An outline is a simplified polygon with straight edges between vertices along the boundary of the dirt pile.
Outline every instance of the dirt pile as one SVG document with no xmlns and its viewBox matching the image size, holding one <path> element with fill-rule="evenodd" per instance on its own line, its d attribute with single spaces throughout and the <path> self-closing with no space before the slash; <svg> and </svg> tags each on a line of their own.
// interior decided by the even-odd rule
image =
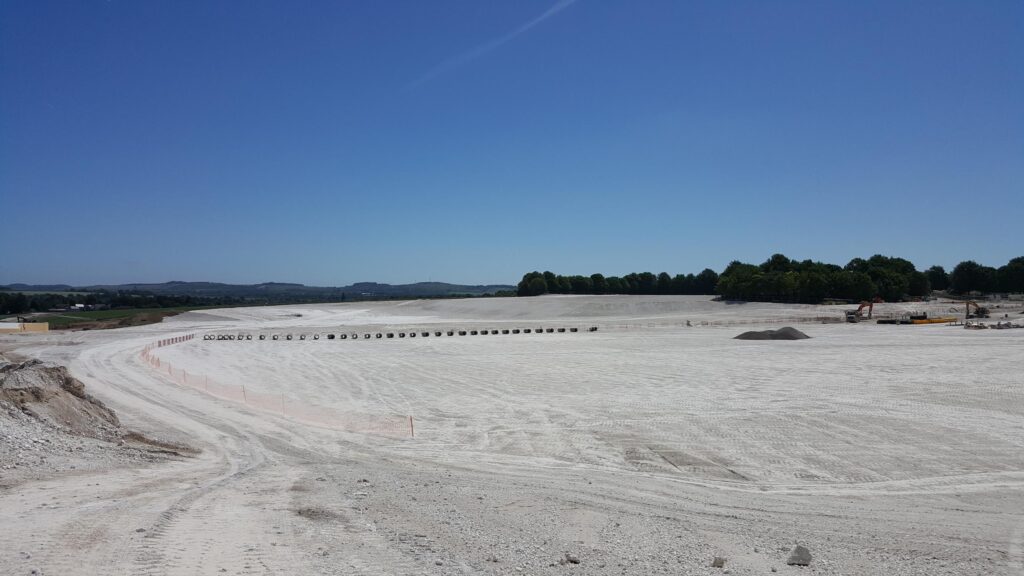
<svg viewBox="0 0 1024 576">
<path fill-rule="evenodd" d="M 84 385 L 70 375 L 64 366 L 47 366 L 35 359 L 19 364 L 8 364 L 0 368 L 0 400 L 41 421 L 64 428 L 74 434 L 108 440 L 118 439 L 119 422 L 116 415 L 101 402 L 86 393 Z"/>
<path fill-rule="evenodd" d="M 735 339 L 746 340 L 801 340 L 811 338 L 802 332 L 792 327 L 784 327 L 777 330 L 751 331 L 745 332 L 735 337 Z"/>
<path fill-rule="evenodd" d="M 74 470 L 94 470 L 163 460 L 169 457 L 193 453 L 188 448 L 154 440 L 123 428 L 114 412 L 97 399 L 86 393 L 84 384 L 71 376 L 65 367 L 44 364 L 35 360 L 19 363 L 8 363 L 0 359 L 0 472 L 0 487 L 14 485 L 26 480 L 43 478 Z"/>
</svg>

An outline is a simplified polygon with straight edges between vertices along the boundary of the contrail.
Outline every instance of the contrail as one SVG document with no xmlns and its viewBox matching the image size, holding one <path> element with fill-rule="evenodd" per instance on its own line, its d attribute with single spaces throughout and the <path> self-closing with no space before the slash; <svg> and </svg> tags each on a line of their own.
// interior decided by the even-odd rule
<svg viewBox="0 0 1024 576">
<path fill-rule="evenodd" d="M 577 0 L 559 0 L 545 12 L 510 32 L 473 48 L 463 53 L 449 59 L 432 68 L 422 75 L 407 85 L 407 88 L 413 88 L 421 85 L 441 74 L 476 59 L 514 39 L 575 3 Z"/>
</svg>

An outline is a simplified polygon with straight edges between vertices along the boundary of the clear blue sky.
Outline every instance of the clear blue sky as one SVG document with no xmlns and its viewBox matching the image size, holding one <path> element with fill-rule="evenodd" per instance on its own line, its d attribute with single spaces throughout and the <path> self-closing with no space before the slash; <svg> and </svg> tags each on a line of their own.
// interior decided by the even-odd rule
<svg viewBox="0 0 1024 576">
<path fill-rule="evenodd" d="M 236 282 L 289 281 L 331 286 L 366 280 L 400 283 L 431 279 L 465 283 L 513 283 L 533 268 L 569 274 L 720 270 L 732 259 L 760 262 L 775 252 L 839 263 L 876 253 L 907 257 L 920 267 L 972 259 L 997 267 L 1024 250 L 1024 1 L 820 2 L 643 2 L 524 0 L 503 2 L 27 1 L 0 2 L 0 282 L 69 283 L 187 280 Z"/>
</svg>

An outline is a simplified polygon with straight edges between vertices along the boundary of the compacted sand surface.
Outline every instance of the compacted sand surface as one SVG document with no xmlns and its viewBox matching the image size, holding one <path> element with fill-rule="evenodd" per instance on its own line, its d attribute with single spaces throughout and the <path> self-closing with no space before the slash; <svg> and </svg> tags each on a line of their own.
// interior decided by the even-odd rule
<svg viewBox="0 0 1024 576">
<path fill-rule="evenodd" d="M 1022 574 L 1024 562 L 1024 330 L 970 331 L 957 327 L 822 323 L 842 316 L 842 307 L 718 303 L 704 297 L 610 297 L 451 300 L 231 309 L 184 314 L 158 325 L 113 331 L 9 337 L 3 345 L 26 356 L 64 365 L 129 428 L 198 450 L 198 454 L 169 461 L 94 467 L 0 487 L 0 565 L 13 574 L 519 574 Z M 792 341 L 735 341 L 742 331 L 781 328 L 789 323 L 811 338 Z M 328 340 L 326 334 L 428 330 L 428 338 Z M 416 435 L 367 433 L 367 422 L 413 418 Z M 876 305 L 876 314 L 923 309 L 937 316 L 952 305 Z M 161 367 L 139 355 L 146 345 L 188 333 L 197 338 L 151 350 Z M 808 567 L 786 565 L 793 545 L 805 545 L 813 557 Z M 244 387 L 248 396 L 214 395 L 197 382 Z M 579 327 L 576 333 L 500 334 L 503 329 Z M 435 337 L 447 329 L 500 330 L 498 335 Z M 252 334 L 252 341 L 204 341 L 204 334 Z M 190 386 L 161 370 L 168 365 L 189 372 Z M 281 408 L 252 398 L 279 398 Z"/>
</svg>

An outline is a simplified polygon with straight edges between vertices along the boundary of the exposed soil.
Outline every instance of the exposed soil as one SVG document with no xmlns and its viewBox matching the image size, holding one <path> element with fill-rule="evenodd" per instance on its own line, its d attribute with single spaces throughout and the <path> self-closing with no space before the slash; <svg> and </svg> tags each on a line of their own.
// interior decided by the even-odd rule
<svg viewBox="0 0 1024 576">
<path fill-rule="evenodd" d="M 161 461 L 167 457 L 193 454 L 195 450 L 177 444 L 151 439 L 142 434 L 125 429 L 114 412 L 87 392 L 84 384 L 71 376 L 65 367 L 45 364 L 36 359 L 18 363 L 0 362 L 0 470 L 4 471 L 0 486 L 8 487 L 29 479 L 43 479 L 64 473 L 132 463 Z"/>
<path fill-rule="evenodd" d="M 808 339 L 810 337 L 804 333 L 792 327 L 785 327 L 775 330 L 751 331 L 745 332 L 735 337 L 735 339 L 742 340 L 762 340 L 785 341 Z"/>
<path fill-rule="evenodd" d="M 18 337 L 20 353 L 65 366 L 117 415 L 122 427 L 202 448 L 193 458 L 136 450 L 125 433 L 125 445 L 74 435 L 38 435 L 82 443 L 92 468 L 57 472 L 0 491 L 0 566 L 12 574 L 138 574 L 180 576 L 196 574 L 539 575 L 710 575 L 1015 576 L 1024 570 L 1024 331 L 973 331 L 947 326 L 901 327 L 842 323 L 842 308 L 761 304 L 734 306 L 691 297 L 544 297 L 525 299 L 369 303 L 233 309 L 126 330 Z M 556 326 L 600 326 L 596 332 L 372 340 L 210 341 L 197 338 L 151 350 L 162 361 L 157 369 L 139 355 L 146 345 L 192 333 L 314 333 Z M 416 438 L 373 435 L 308 423 L 323 416 L 319 406 L 343 417 L 406 414 L 416 417 Z M 753 345 L 732 339 L 737 332 L 797 324 L 813 337 L 797 345 Z M 245 385 L 246 395 L 234 400 L 212 394 L 216 384 Z M 8 403 L 18 420 L 50 426 Z M 823 324 L 816 318 L 830 314 L 839 322 Z M 157 459 L 128 460 L 125 452 Z"/>
</svg>

